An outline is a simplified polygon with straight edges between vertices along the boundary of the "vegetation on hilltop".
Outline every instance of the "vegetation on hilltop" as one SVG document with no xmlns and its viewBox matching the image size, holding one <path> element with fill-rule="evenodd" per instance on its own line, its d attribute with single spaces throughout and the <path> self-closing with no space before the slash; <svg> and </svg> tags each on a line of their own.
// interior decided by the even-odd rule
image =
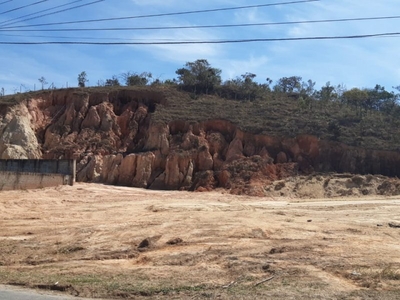
<svg viewBox="0 0 400 300">
<path fill-rule="evenodd" d="M 274 83 L 268 77 L 264 84 L 256 81 L 256 74 L 246 73 L 233 79 L 222 81 L 221 76 L 222 71 L 211 66 L 207 60 L 202 59 L 194 62 L 189 62 L 176 71 L 177 78 L 164 81 L 154 79 L 150 72 L 139 73 L 127 72 L 120 76 L 114 76 L 104 81 L 98 81 L 98 87 L 85 87 L 82 92 L 100 91 L 107 92 L 120 89 L 158 90 L 164 93 L 169 103 L 165 106 L 159 105 L 153 115 L 155 121 L 169 122 L 177 119 L 195 122 L 216 118 L 229 120 L 244 130 L 258 134 L 291 137 L 301 134 L 311 134 L 323 139 L 339 141 L 350 145 L 376 149 L 399 150 L 400 138 L 400 86 L 395 88 L 399 93 L 389 92 L 379 84 L 372 88 L 354 88 L 347 90 L 344 85 L 333 86 L 328 82 L 319 89 L 315 88 L 315 82 L 311 80 L 303 81 L 300 76 L 283 77 Z M 0 104 L 11 104 L 49 90 L 0 97 Z M 88 81 L 85 71 L 78 75 L 84 74 L 84 83 Z"/>
</svg>

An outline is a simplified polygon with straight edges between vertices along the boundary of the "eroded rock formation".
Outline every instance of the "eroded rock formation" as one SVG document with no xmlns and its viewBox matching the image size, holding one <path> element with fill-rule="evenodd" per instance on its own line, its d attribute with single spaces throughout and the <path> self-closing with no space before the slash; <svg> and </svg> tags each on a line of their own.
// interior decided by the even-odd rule
<svg viewBox="0 0 400 300">
<path fill-rule="evenodd" d="M 394 176 L 400 176 L 400 155 L 395 152 L 377 151 L 351 147 L 336 142 L 322 141 L 313 136 L 301 136 L 294 138 L 273 137 L 245 132 L 227 120 L 207 120 L 195 123 L 183 120 L 174 120 L 167 124 L 158 122 L 152 119 L 152 114 L 158 105 L 165 105 L 167 100 L 161 91 L 122 90 L 102 93 L 92 93 L 71 89 L 43 93 L 13 106 L 1 107 L 0 122 L 0 157 L 4 159 L 11 158 L 77 158 L 77 180 L 156 189 L 183 189 L 205 191 L 220 187 L 225 188 L 237 194 L 263 195 L 266 186 L 272 182 L 289 176 L 319 172 L 345 172 Z"/>
<path fill-rule="evenodd" d="M 42 154 L 40 148 L 38 141 L 35 135 L 34 129 L 31 125 L 34 121 L 28 111 L 26 105 L 20 104 L 8 109 L 5 114 L 0 114 L 0 159 L 35 159 L 40 158 Z"/>
</svg>

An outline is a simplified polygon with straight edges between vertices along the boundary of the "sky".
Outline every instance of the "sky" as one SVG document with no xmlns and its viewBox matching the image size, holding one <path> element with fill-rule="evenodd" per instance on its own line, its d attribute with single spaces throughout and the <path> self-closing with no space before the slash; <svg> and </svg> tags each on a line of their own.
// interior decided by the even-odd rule
<svg viewBox="0 0 400 300">
<path fill-rule="evenodd" d="M 392 92 L 392 87 L 400 85 L 400 35 L 359 39 L 348 39 L 269 41 L 245 43 L 166 45 L 79 45 L 75 44 L 29 45 L 1 44 L 5 42 L 46 42 L 50 41 L 123 42 L 198 41 L 300 38 L 322 36 L 345 36 L 400 32 L 400 8 L 398 0 L 334 0 L 325 0 L 209 12 L 135 18 L 121 20 L 52 25 L 32 26 L 42 24 L 164 14 L 245 6 L 295 2 L 288 0 L 270 0 L 266 1 L 244 0 L 117 0 L 41 0 L 0 0 L 0 86 L 8 94 L 42 88 L 38 78 L 44 76 L 49 85 L 60 88 L 77 86 L 78 73 L 87 72 L 88 86 L 95 86 L 102 81 L 128 72 L 133 73 L 151 72 L 154 78 L 162 80 L 176 78 L 176 70 L 197 59 L 206 59 L 213 67 L 221 69 L 223 80 L 232 79 L 248 72 L 256 74 L 256 80 L 263 84 L 268 77 L 276 82 L 282 77 L 301 76 L 304 81 L 313 80 L 318 88 L 329 82 L 333 85 L 345 84 L 346 88 L 373 88 L 377 83 Z M 288 22 L 343 19 L 348 18 L 393 17 L 399 18 L 376 20 L 219 28 L 166 29 L 107 31 L 96 29 L 116 28 L 161 27 Z M 44 31 L 49 29 L 63 29 L 64 31 Z M 82 31 L 83 29 L 95 29 L 97 31 Z M 65 31 L 67 29 L 77 29 L 81 31 Z M 69 9 L 63 12 L 56 11 Z"/>
</svg>

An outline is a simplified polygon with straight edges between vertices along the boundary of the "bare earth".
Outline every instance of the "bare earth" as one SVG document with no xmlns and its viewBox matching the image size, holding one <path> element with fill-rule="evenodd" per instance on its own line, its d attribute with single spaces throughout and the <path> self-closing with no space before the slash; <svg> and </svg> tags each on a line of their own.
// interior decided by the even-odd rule
<svg viewBox="0 0 400 300">
<path fill-rule="evenodd" d="M 152 191 L 130 188 L 90 184 L 77 184 L 72 187 L 68 186 L 28 191 L 0 192 L 0 283 L 53 290 L 84 297 L 151 299 L 400 299 L 400 228 L 390 227 L 389 223 L 400 222 L 400 197 L 364 196 L 349 198 L 317 199 L 265 198 L 235 196 L 219 191 L 203 193 L 168 191 Z"/>
</svg>

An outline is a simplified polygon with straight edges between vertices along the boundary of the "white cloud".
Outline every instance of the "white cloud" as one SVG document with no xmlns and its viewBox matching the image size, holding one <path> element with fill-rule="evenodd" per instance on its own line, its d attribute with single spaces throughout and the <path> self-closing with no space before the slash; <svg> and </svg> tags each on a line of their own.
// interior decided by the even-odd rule
<svg viewBox="0 0 400 300">
<path fill-rule="evenodd" d="M 241 59 L 220 59 L 216 65 L 223 70 L 223 74 L 222 74 L 225 79 L 231 79 L 246 73 L 247 72 L 256 74 L 259 81 L 265 80 L 261 77 L 266 74 L 264 74 L 270 60 L 265 56 L 254 56 L 250 55 L 249 57 Z"/>
<path fill-rule="evenodd" d="M 260 13 L 259 9 L 255 8 L 251 8 L 253 9 L 240 10 L 235 12 L 235 22 L 240 23 L 256 23 L 267 22 L 266 17 L 264 14 Z"/>
<path fill-rule="evenodd" d="M 221 46 L 216 44 L 187 44 L 171 45 L 166 44 L 162 45 L 154 45 L 134 47 L 138 50 L 143 51 L 150 51 L 155 59 L 158 59 L 179 62 L 183 62 L 195 60 L 201 58 L 206 58 L 206 59 L 220 56 L 223 50 Z M 178 41 L 205 41 L 219 38 L 215 35 L 206 30 L 192 29 L 191 30 L 171 31 L 158 32 L 158 33 L 137 36 L 134 38 L 144 39 L 150 41 L 161 41 L 165 40 Z"/>
<path fill-rule="evenodd" d="M 174 71 L 186 62 L 202 58 L 206 59 L 214 66 L 222 69 L 224 78 L 234 77 L 249 72 L 257 74 L 257 79 L 262 83 L 267 76 L 276 80 L 281 77 L 296 75 L 301 76 L 306 80 L 311 78 L 321 85 L 330 80 L 333 84 L 344 83 L 348 86 L 372 86 L 378 83 L 389 87 L 400 84 L 400 57 L 397 52 L 400 47 L 400 38 L 377 38 L 361 40 L 342 40 L 274 42 L 239 44 L 156 45 L 142 46 L 1 46 L 0 51 L 0 63 L 2 70 L 0 77 L 0 87 L 5 86 L 11 90 L 22 84 L 30 84 L 39 83 L 37 79 L 42 75 L 60 87 L 67 81 L 76 86 L 76 75 L 83 70 L 87 72 L 92 86 L 99 79 L 104 79 L 128 71 L 149 71 L 155 74 L 168 74 L 164 79 L 174 76 Z M 398 0 L 366 1 L 335 0 L 252 9 L 238 10 L 214 13 L 182 15 L 159 18 L 148 18 L 90 24 L 85 24 L 85 27 L 132 27 L 273 22 L 382 16 L 394 15 L 398 5 Z M 126 39 L 157 40 L 163 39 L 178 40 L 194 40 L 268 38 L 344 35 L 396 31 L 400 28 L 400 20 L 374 20 L 376 21 L 323 23 L 216 29 L 193 29 L 150 31 L 96 32 L 91 36 L 100 38 L 110 37 Z M 98 5 L 87 7 L 91 9 L 90 17 L 85 9 L 57 15 L 57 20 L 85 19 L 115 17 L 249 5 L 245 0 L 195 0 L 191 1 L 165 0 L 152 0 L 146 1 L 133 0 L 129 1 L 105 1 Z M 51 20 L 44 17 L 43 23 Z M 3 36 L 3 40 L 12 38 Z M 83 37 L 91 34 L 82 33 Z"/>
</svg>

